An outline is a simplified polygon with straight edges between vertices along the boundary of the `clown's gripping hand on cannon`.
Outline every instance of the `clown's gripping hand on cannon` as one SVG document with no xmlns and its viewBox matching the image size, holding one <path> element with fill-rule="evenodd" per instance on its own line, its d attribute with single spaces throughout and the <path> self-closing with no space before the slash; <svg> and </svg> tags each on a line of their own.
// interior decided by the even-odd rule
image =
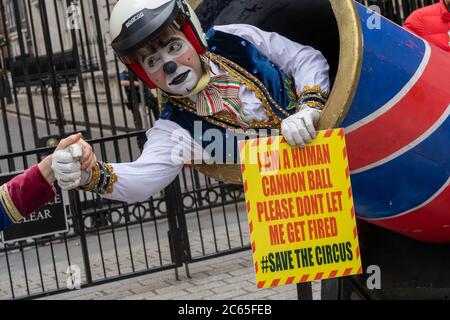
<svg viewBox="0 0 450 320">
<path fill-rule="evenodd" d="M 53 200 L 56 194 L 56 190 L 53 186 L 56 174 L 60 175 L 70 171 L 71 183 L 82 183 L 81 177 L 88 177 L 87 171 L 91 171 L 94 163 L 96 162 L 94 154 L 89 151 L 91 147 L 81 139 L 81 134 L 75 134 L 65 139 L 61 140 L 53 154 L 47 157 L 38 164 L 31 167 L 8 182 L 0 186 L 0 230 L 4 230 L 15 223 L 19 223 L 36 210 Z M 60 186 L 71 187 L 63 180 L 59 180 Z M 79 160 L 76 162 L 72 161 L 75 159 Z M 79 164 L 83 161 L 83 165 Z"/>
<path fill-rule="evenodd" d="M 144 201 L 170 183 L 180 172 L 184 163 L 194 160 L 191 155 L 205 157 L 204 150 L 209 143 L 195 134 L 195 129 L 200 124 L 202 136 L 209 129 L 220 130 L 225 141 L 227 132 L 268 129 L 278 129 L 290 145 L 303 147 L 315 138 L 317 123 L 330 91 L 329 76 L 329 66 L 323 55 L 313 48 L 296 43 L 276 33 L 268 33 L 250 25 L 238 24 L 213 27 L 205 36 L 194 12 L 185 0 L 119 0 L 112 13 L 110 23 L 113 49 L 127 67 L 150 88 L 158 88 L 162 91 L 164 100 L 159 119 L 147 134 L 147 141 L 140 157 L 135 162 L 116 164 L 99 162 L 85 179 L 80 179 L 80 165 L 67 166 L 69 170 L 55 175 L 63 187 L 80 187 L 85 190 L 100 193 L 106 198 L 128 202 Z M 79 159 L 73 158 L 74 164 Z"/>
</svg>

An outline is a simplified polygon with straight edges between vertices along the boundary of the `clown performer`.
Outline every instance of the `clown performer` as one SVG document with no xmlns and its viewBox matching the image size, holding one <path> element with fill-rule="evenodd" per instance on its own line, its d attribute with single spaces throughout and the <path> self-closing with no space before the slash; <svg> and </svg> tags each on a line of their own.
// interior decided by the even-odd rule
<svg viewBox="0 0 450 320">
<path fill-rule="evenodd" d="M 303 147 L 316 137 L 316 127 L 330 90 L 329 77 L 329 66 L 323 55 L 315 49 L 291 41 L 276 33 L 268 33 L 250 25 L 238 24 L 213 27 L 205 36 L 193 10 L 185 0 L 120 0 L 112 11 L 110 22 L 113 49 L 127 67 L 150 88 L 159 88 L 163 93 L 163 103 L 160 118 L 147 133 L 147 141 L 140 157 L 135 162 L 116 164 L 99 162 L 90 173 L 84 174 L 80 188 L 102 194 L 104 198 L 128 202 L 144 201 L 168 185 L 181 171 L 186 160 L 185 155 L 204 153 L 209 143 L 196 134 L 196 126 L 201 125 L 200 136 L 210 129 L 221 132 L 224 146 L 229 132 L 237 131 L 278 129 L 290 145 Z M 71 173 L 67 171 L 56 176 L 62 189 L 72 188 L 76 183 L 70 180 Z M 179 157 L 177 151 L 183 149 Z"/>
<path fill-rule="evenodd" d="M 49 155 L 39 163 L 31 167 L 8 182 L 0 186 L 0 231 L 4 230 L 14 224 L 19 223 L 35 211 L 49 202 L 55 197 L 56 191 L 53 185 L 55 181 L 55 173 L 60 175 L 67 170 L 71 172 L 70 181 L 76 184 L 80 183 L 82 172 L 90 171 L 97 162 L 94 154 L 90 152 L 91 146 L 81 139 L 81 134 L 78 133 L 60 141 L 53 155 Z M 79 159 L 80 161 L 74 163 L 73 159 Z M 79 162 L 83 162 L 82 167 Z"/>
</svg>

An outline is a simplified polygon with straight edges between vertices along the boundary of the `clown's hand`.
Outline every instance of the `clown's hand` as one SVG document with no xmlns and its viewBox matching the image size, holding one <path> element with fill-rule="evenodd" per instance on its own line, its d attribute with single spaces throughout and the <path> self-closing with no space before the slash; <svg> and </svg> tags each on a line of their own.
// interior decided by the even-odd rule
<svg viewBox="0 0 450 320">
<path fill-rule="evenodd" d="M 284 137 L 290 146 L 294 147 L 296 146 L 301 147 L 305 147 L 305 145 L 311 143 L 316 137 L 316 126 L 320 118 L 321 111 L 317 109 L 308 107 L 304 107 L 301 111 L 289 117 L 282 121 L 281 128 L 281 132 Z"/>
<path fill-rule="evenodd" d="M 83 157 L 83 145 L 80 143 L 76 143 L 64 149 L 55 151 L 55 152 L 52 156 L 52 169 L 58 183 L 62 190 L 70 190 L 89 183 L 90 177 L 90 172 L 82 171 L 82 166 L 80 162 Z"/>
</svg>

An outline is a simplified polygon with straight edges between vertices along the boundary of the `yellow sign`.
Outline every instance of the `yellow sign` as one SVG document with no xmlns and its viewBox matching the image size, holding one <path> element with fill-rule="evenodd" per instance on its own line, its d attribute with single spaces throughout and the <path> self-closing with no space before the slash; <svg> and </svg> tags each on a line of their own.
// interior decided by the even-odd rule
<svg viewBox="0 0 450 320">
<path fill-rule="evenodd" d="M 362 272 L 356 222 L 344 134 L 343 128 L 319 132 L 313 143 L 303 148 L 291 148 L 281 136 L 240 142 L 240 154 L 255 270 L 257 287 L 262 288 L 358 274 Z"/>
</svg>

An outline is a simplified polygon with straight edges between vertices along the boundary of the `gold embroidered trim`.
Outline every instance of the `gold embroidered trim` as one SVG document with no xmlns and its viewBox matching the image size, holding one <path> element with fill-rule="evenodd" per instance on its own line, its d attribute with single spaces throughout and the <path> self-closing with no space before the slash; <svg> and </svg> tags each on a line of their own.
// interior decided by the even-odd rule
<svg viewBox="0 0 450 320">
<path fill-rule="evenodd" d="M 297 108 L 297 112 L 303 109 L 305 106 L 317 109 L 322 111 L 328 99 L 329 93 L 323 90 L 322 90 L 321 86 L 318 85 L 313 87 L 305 86 L 302 91 L 299 95 L 299 107 Z"/>
<path fill-rule="evenodd" d="M 221 112 L 213 116 L 201 118 L 210 123 L 223 128 L 234 131 L 242 129 L 237 122 L 232 116 L 225 112 Z M 267 122 L 263 120 L 252 120 L 251 124 L 249 129 L 273 129 L 278 127 L 281 123 L 276 119 L 272 119 Z M 195 104 L 191 100 L 187 99 L 181 99 L 183 100 L 169 98 L 169 102 L 176 107 L 181 108 L 196 115 L 196 111 Z M 164 106 L 162 108 L 164 111 Z"/>
<path fill-rule="evenodd" d="M 110 174 L 110 180 L 107 186 L 106 187 L 106 192 L 107 194 L 111 194 L 114 190 L 114 185 L 118 180 L 118 178 L 114 171 L 114 169 L 112 165 L 108 163 L 104 163 L 104 166 L 109 170 Z"/>
<path fill-rule="evenodd" d="M 118 180 L 118 178 L 114 171 L 113 165 L 99 161 L 96 166 L 92 170 L 92 176 L 91 181 L 88 186 L 81 187 L 78 189 L 85 191 L 98 193 L 103 194 L 111 194 L 114 189 L 114 185 Z M 101 180 L 101 186 L 99 184 Z"/>
<path fill-rule="evenodd" d="M 245 85 L 247 89 L 255 93 L 256 97 L 261 101 L 264 108 L 269 119 L 269 121 L 261 120 L 252 120 L 251 123 L 250 128 L 257 129 L 270 129 L 279 128 L 282 120 L 274 113 L 269 103 L 269 101 L 278 108 L 281 112 L 289 117 L 289 113 L 276 103 L 270 95 L 264 85 L 255 77 L 241 67 L 225 58 L 221 57 L 209 52 L 208 51 L 205 55 L 209 60 L 214 62 L 222 69 L 226 71 L 240 82 Z M 221 113 L 208 117 L 201 117 L 208 122 L 226 129 L 239 129 L 240 127 L 236 120 L 230 115 L 226 113 Z M 167 99 L 174 105 L 182 108 L 192 113 L 196 114 L 196 106 L 189 98 L 175 98 L 177 97 L 166 96 L 165 99 Z"/>
<path fill-rule="evenodd" d="M 269 121 L 259 120 L 252 120 L 250 128 L 261 129 L 270 129 L 279 128 L 282 120 L 272 109 L 270 104 L 274 105 L 280 112 L 287 116 L 291 115 L 274 101 L 267 89 L 258 78 L 237 64 L 223 57 L 217 55 L 207 51 L 203 57 L 215 63 L 222 69 L 226 71 L 234 77 L 241 83 L 245 85 L 247 89 L 255 93 L 256 97 L 261 101 L 268 117 Z M 297 112 L 308 106 L 322 111 L 330 94 L 322 89 L 320 85 L 311 87 L 306 85 L 298 96 L 299 104 L 297 108 Z M 221 112 L 210 117 L 201 117 L 208 122 L 220 127 L 230 130 L 240 129 L 238 122 L 230 115 L 225 112 Z M 186 98 L 168 96 L 164 95 L 163 99 L 163 103 L 168 100 L 175 106 L 183 109 L 196 115 L 196 105 L 190 99 Z M 309 101 L 303 101 L 301 100 L 314 99 Z"/>
<path fill-rule="evenodd" d="M 91 181 L 87 186 L 83 186 L 78 189 L 82 190 L 92 192 L 97 186 L 100 180 L 100 174 L 99 165 L 97 162 L 97 164 L 92 170 L 91 175 L 92 173 Z"/>
<path fill-rule="evenodd" d="M 305 86 L 301 92 L 297 95 L 301 98 L 305 95 L 310 94 L 317 94 L 324 98 L 326 100 L 327 100 L 329 96 L 329 92 L 326 91 L 322 89 L 320 85 L 317 85 L 312 87 L 308 86 Z"/>
</svg>

